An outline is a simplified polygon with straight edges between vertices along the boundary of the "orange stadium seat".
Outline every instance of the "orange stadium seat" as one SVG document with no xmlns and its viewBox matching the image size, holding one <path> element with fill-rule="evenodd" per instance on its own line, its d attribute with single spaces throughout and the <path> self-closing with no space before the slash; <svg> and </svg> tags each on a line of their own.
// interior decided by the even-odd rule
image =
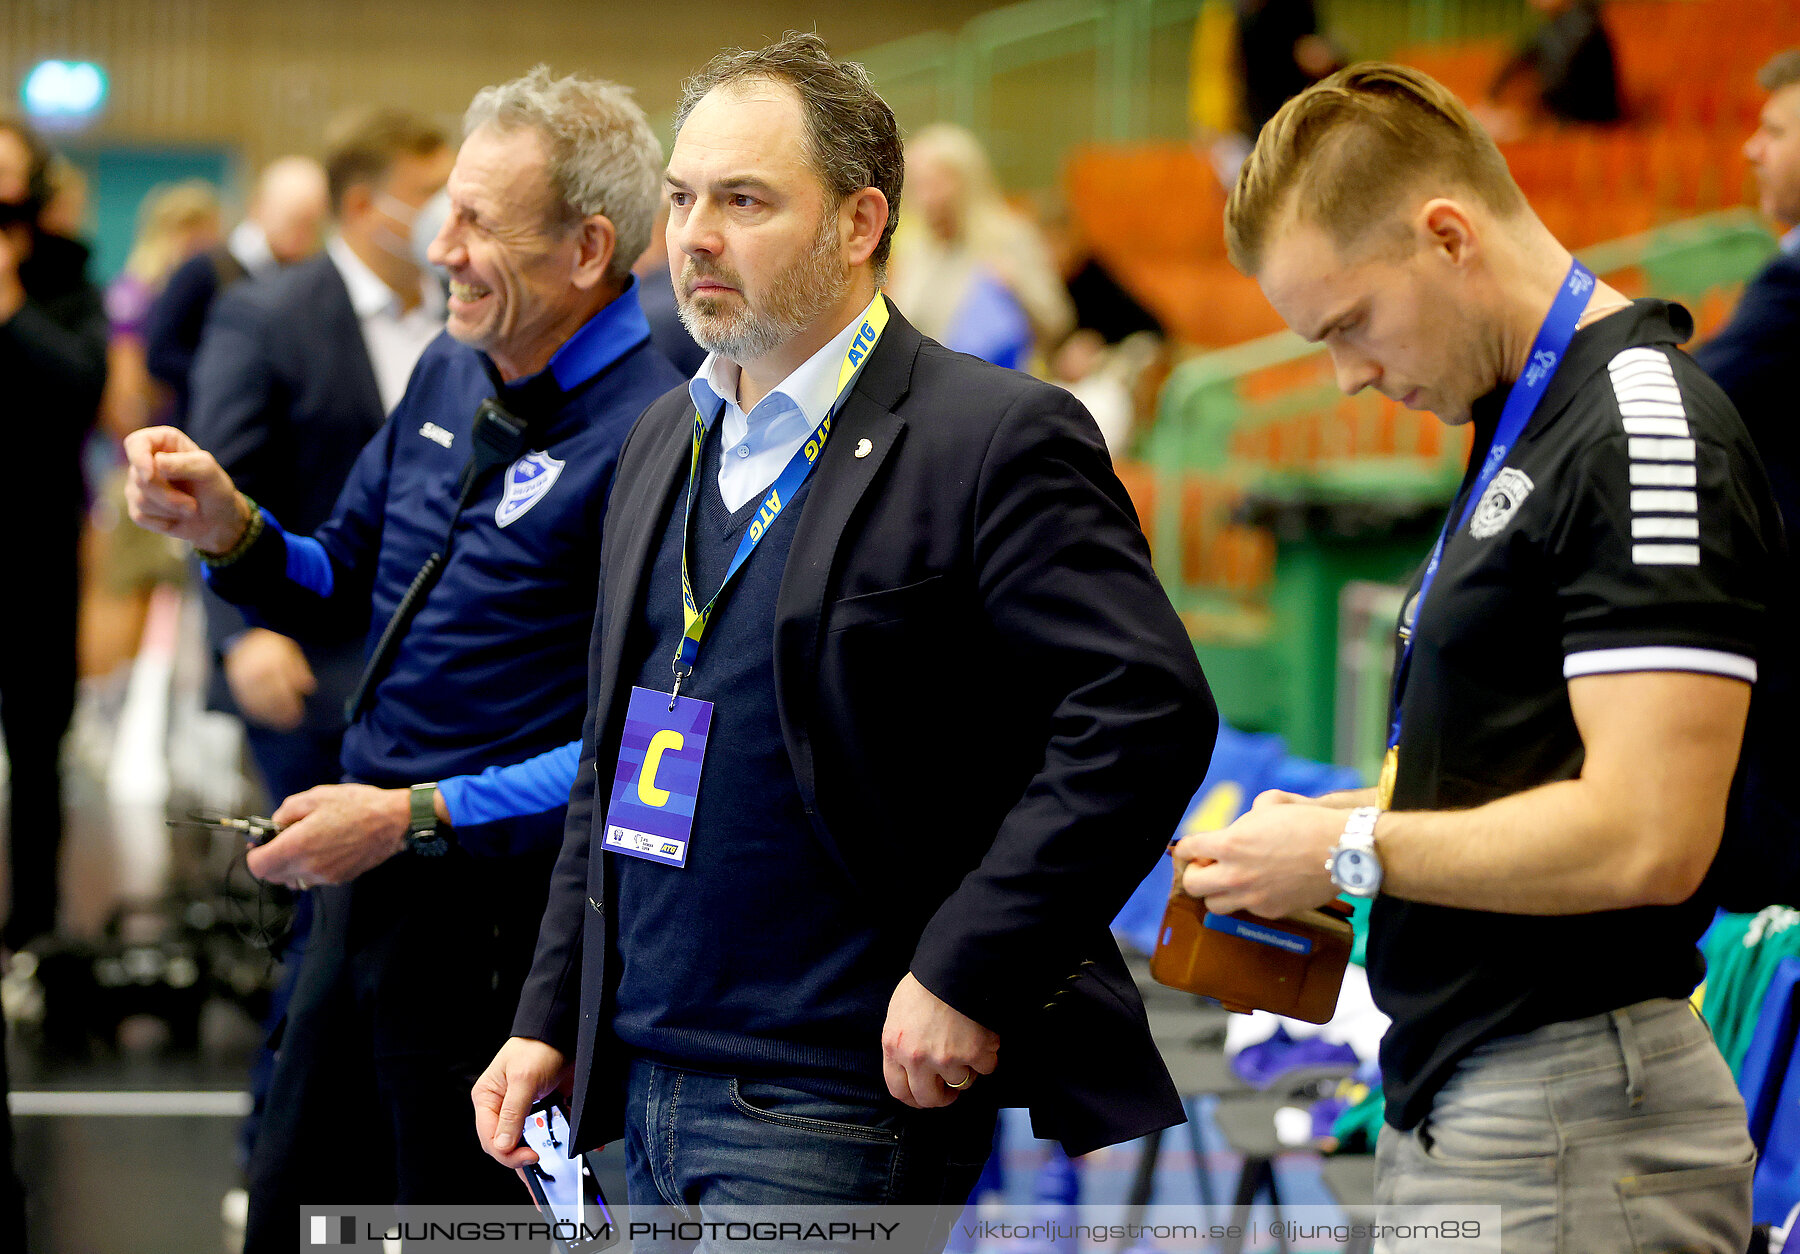
<svg viewBox="0 0 1800 1254">
<path fill-rule="evenodd" d="M 1606 9 L 1632 121 L 1613 128 L 1543 126 L 1502 146 L 1515 178 L 1552 231 L 1571 247 L 1582 247 L 1750 200 L 1754 187 L 1742 148 L 1760 110 L 1762 94 L 1754 82 L 1756 70 L 1780 49 L 1800 45 L 1800 0 L 1636 0 Z M 1281 322 L 1253 283 L 1230 268 L 1223 250 L 1223 191 L 1205 158 L 1184 143 L 1081 147 L 1069 158 L 1065 182 L 1073 218 L 1095 252 L 1131 292 L 1160 318 L 1176 339 L 1198 347 L 1224 346 L 1281 329 Z M 1480 100 L 1509 50 L 1503 40 L 1401 48 L 1392 57 L 1433 74 L 1467 100 Z"/>
</svg>

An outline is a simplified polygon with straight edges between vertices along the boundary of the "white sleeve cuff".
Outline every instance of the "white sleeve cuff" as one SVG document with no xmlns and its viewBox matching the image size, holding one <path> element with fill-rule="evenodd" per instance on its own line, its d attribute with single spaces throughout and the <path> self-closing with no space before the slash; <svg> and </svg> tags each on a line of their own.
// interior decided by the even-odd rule
<svg viewBox="0 0 1800 1254">
<path fill-rule="evenodd" d="M 1563 673 L 1566 680 L 1587 675 L 1655 671 L 1678 671 L 1714 674 L 1755 683 L 1758 673 L 1756 660 L 1738 654 L 1703 648 L 1665 646 L 1641 646 L 1584 651 L 1565 656 Z"/>
</svg>

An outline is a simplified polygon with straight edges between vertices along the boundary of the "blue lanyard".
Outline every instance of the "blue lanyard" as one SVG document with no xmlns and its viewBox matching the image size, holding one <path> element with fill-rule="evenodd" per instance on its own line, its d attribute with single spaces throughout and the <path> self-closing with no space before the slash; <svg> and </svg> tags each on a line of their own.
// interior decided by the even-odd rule
<svg viewBox="0 0 1800 1254">
<path fill-rule="evenodd" d="M 733 556 L 718 590 L 704 607 L 699 606 L 690 585 L 686 542 L 692 523 L 694 485 L 699 476 L 702 445 L 708 424 L 696 409 L 692 434 L 690 466 L 685 506 L 682 557 L 682 585 L 684 633 L 672 665 L 675 681 L 670 704 L 691 672 L 710 617 L 734 579 L 816 464 L 831 434 L 834 415 L 846 397 L 890 319 L 885 297 L 878 294 L 867 310 L 840 366 L 837 394 L 831 406 L 767 492 Z"/>
<path fill-rule="evenodd" d="M 1533 343 L 1526 369 L 1510 390 L 1485 460 L 1465 499 L 1454 529 L 1448 516 L 1427 563 L 1412 613 L 1413 630 L 1406 633 L 1395 675 L 1389 750 L 1397 748 L 1401 732 L 1401 693 L 1426 599 L 1435 579 L 1450 535 L 1464 526 L 1526 428 L 1562 362 L 1596 282 L 1594 276 L 1579 260 L 1574 260 Z"/>
</svg>

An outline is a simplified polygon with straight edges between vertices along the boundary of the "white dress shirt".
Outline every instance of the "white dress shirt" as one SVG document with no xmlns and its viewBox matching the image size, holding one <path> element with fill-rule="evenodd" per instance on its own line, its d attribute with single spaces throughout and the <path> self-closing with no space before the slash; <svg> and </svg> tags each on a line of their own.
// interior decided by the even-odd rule
<svg viewBox="0 0 1800 1254">
<path fill-rule="evenodd" d="M 350 249 L 341 236 L 333 235 L 325 247 L 347 288 L 375 374 L 384 412 L 391 412 L 403 394 L 411 374 L 426 346 L 444 329 L 445 303 L 442 292 L 428 275 L 421 278 L 421 300 L 411 311 L 402 310 L 400 298 Z"/>
<path fill-rule="evenodd" d="M 266 233 L 256 223 L 246 220 L 237 224 L 227 236 L 226 248 L 251 277 L 261 277 L 278 268 L 278 263 L 268 244 Z"/>
<path fill-rule="evenodd" d="M 873 305 L 873 301 L 824 346 L 745 413 L 737 403 L 740 367 L 715 353 L 709 354 L 690 383 L 690 393 L 698 411 L 710 421 L 723 420 L 718 484 L 727 509 L 734 512 L 768 489 L 803 445 L 837 398 L 839 369 L 850 346 Z"/>
</svg>

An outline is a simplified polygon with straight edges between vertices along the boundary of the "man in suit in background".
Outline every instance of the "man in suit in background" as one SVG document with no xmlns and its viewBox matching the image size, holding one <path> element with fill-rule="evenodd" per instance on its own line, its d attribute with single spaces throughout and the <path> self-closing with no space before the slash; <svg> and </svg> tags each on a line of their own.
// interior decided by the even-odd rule
<svg viewBox="0 0 1800 1254">
<path fill-rule="evenodd" d="M 298 532 L 308 535 L 328 517 L 353 463 L 403 392 L 417 358 L 443 328 L 442 292 L 413 259 L 409 236 L 412 215 L 443 186 L 454 156 L 444 135 L 427 120 L 390 108 L 345 118 L 333 130 L 326 163 L 335 230 L 322 254 L 225 291 L 214 305 L 193 371 L 189 430 L 243 490 Z M 274 801 L 338 778 L 345 703 L 362 669 L 361 639 L 303 646 L 266 628 L 250 626 L 237 608 L 211 593 L 207 598 L 208 636 L 220 664 L 214 674 L 214 702 L 242 713 L 253 755 Z"/>
<path fill-rule="evenodd" d="M 1745 144 L 1745 151 L 1757 175 L 1762 212 L 1786 229 L 1778 252 L 1746 288 L 1729 324 L 1693 356 L 1731 398 L 1758 445 L 1790 527 L 1800 524 L 1800 425 L 1792 420 L 1796 348 L 1800 343 L 1800 47 L 1778 54 L 1759 73 L 1758 82 L 1768 93 L 1758 128 Z"/>
<path fill-rule="evenodd" d="M 1800 878 L 1800 816 L 1787 775 L 1800 748 L 1791 713 L 1800 694 L 1800 652 L 1794 647 L 1792 628 L 1800 582 L 1794 551 L 1800 520 L 1800 424 L 1795 421 L 1796 356 L 1800 342 L 1800 47 L 1776 55 L 1758 74 L 1759 85 L 1768 93 L 1757 128 L 1744 147 L 1757 175 L 1762 213 L 1787 229 L 1777 253 L 1747 285 L 1728 326 L 1693 353 L 1696 362 L 1720 385 L 1737 409 L 1764 464 L 1787 531 L 1789 550 L 1778 558 L 1785 577 L 1768 590 L 1771 619 L 1781 627 L 1768 636 L 1751 705 L 1739 775 L 1713 887 L 1727 908 L 1761 908 L 1737 897 L 1741 888 L 1753 899 L 1766 887 L 1770 865 L 1779 865 Z M 1749 865 L 1738 867 L 1732 860 L 1739 851 L 1752 855 Z"/>
<path fill-rule="evenodd" d="M 273 161 L 261 171 L 244 218 L 232 231 L 224 244 L 189 259 L 174 271 L 148 313 L 145 330 L 146 363 L 151 375 L 172 392 L 171 425 L 186 427 L 190 376 L 211 305 L 222 290 L 245 277 L 264 277 L 282 266 L 302 260 L 316 253 L 329 207 L 327 176 L 319 162 L 308 156 L 286 156 Z"/>
<path fill-rule="evenodd" d="M 509 1040 L 473 1091 L 482 1145 L 511 1167 L 535 1160 L 517 1141 L 526 1109 L 573 1063 L 573 1143 L 584 1150 L 623 1133 L 632 1205 L 906 1202 L 960 1206 L 988 1155 L 998 1106 L 1031 1104 L 1037 1129 L 1079 1153 L 1179 1122 L 1184 1116 L 1107 923 L 1152 864 L 1206 768 L 1217 718 L 1189 640 L 1152 571 L 1145 541 L 1091 419 L 1065 391 L 948 351 L 919 335 L 879 293 L 901 188 L 902 156 L 894 119 L 858 65 L 835 61 L 818 36 L 791 34 L 769 49 L 724 54 L 687 86 L 666 181 L 684 322 L 711 354 L 697 376 L 647 409 L 623 454 L 601 558 L 604 601 L 594 635 L 584 752 L 536 957 Z M 597 795 L 621 762 L 621 793 Z M 691 827 L 664 821 L 690 803 Z"/>
</svg>

